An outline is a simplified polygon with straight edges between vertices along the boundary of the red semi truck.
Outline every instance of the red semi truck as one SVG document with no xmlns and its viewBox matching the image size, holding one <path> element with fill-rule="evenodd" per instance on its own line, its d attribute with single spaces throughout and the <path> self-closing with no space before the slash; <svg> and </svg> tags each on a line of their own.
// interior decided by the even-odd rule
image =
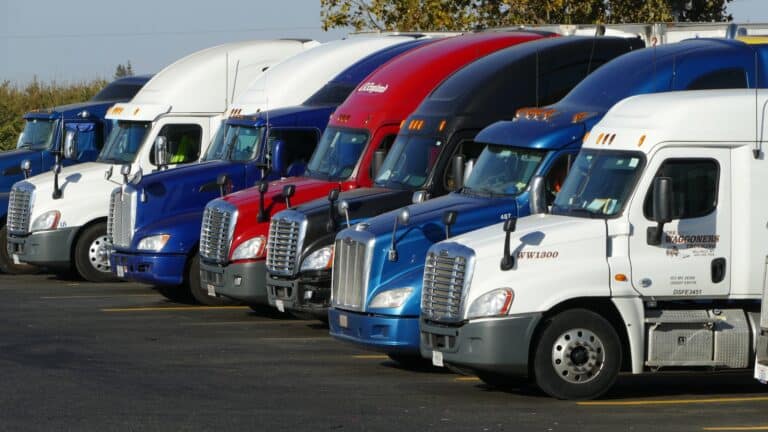
<svg viewBox="0 0 768 432">
<path fill-rule="evenodd" d="M 211 201 L 204 212 L 200 239 L 201 283 L 209 295 L 230 297 L 256 306 L 267 303 L 265 258 L 268 235 L 301 235 L 301 226 L 293 227 L 289 232 L 269 233 L 270 216 L 286 208 L 327 196 L 334 188 L 342 191 L 371 186 L 377 161 L 381 161 L 400 130 L 403 121 L 438 84 L 458 69 L 486 55 L 507 47 L 553 35 L 540 32 L 489 32 L 464 35 L 438 40 L 394 58 L 369 75 L 334 113 L 302 177 L 291 177 L 267 183 Z"/>
</svg>

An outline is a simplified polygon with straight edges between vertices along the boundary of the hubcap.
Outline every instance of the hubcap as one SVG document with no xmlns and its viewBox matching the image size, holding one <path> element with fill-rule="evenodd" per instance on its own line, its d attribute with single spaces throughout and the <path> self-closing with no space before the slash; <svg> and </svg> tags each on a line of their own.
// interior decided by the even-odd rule
<svg viewBox="0 0 768 432">
<path fill-rule="evenodd" d="M 108 237 L 105 235 L 96 238 L 89 247 L 89 261 L 93 267 L 100 272 L 105 273 L 110 272 L 110 267 L 108 251 Z"/>
<path fill-rule="evenodd" d="M 591 331 L 584 329 L 573 329 L 565 332 L 555 341 L 552 351 L 552 363 L 555 370 L 562 379 L 570 383 L 581 384 L 589 382 L 598 376 L 604 364 L 605 354 L 602 341 Z"/>
</svg>

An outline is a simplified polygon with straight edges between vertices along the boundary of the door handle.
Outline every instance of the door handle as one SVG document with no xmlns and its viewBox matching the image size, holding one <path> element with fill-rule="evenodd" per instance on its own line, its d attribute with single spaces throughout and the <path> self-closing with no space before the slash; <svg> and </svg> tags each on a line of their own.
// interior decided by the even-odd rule
<svg viewBox="0 0 768 432">
<path fill-rule="evenodd" d="M 720 258 L 716 258 L 712 261 L 711 270 L 711 278 L 713 283 L 717 283 L 722 282 L 725 276 L 726 270 L 726 259 L 721 257 Z"/>
</svg>

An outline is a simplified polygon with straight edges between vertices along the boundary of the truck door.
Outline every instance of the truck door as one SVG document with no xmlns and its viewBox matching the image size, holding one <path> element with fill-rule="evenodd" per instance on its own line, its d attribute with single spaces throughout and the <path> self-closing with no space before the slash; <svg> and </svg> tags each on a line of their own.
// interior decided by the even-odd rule
<svg viewBox="0 0 768 432">
<path fill-rule="evenodd" d="M 670 148 L 659 151 L 650 162 L 632 200 L 629 211 L 631 230 L 629 249 L 632 272 L 631 279 L 634 289 L 644 296 L 688 298 L 720 296 L 730 294 L 731 233 L 730 151 L 726 149 L 696 149 L 696 157 L 692 159 L 690 149 L 680 148 Z M 647 236 L 648 228 L 657 226 L 652 215 L 652 197 L 653 179 L 657 176 L 672 178 L 673 212 L 673 221 L 664 225 L 661 245 L 650 245 Z"/>
</svg>

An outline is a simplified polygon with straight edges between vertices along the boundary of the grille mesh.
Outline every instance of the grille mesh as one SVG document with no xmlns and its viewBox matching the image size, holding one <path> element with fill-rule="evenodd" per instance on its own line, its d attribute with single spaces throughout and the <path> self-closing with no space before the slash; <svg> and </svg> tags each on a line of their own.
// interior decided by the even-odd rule
<svg viewBox="0 0 768 432">
<path fill-rule="evenodd" d="M 294 276 L 298 270 L 297 261 L 302 247 L 303 239 L 303 231 L 305 228 L 305 218 L 301 216 L 295 218 L 276 215 L 270 225 L 267 249 L 267 256 L 266 265 L 269 272 L 277 275 L 290 276 Z"/>
<path fill-rule="evenodd" d="M 468 268 L 468 261 L 467 257 L 444 252 L 437 253 L 430 251 L 426 258 L 422 294 L 422 314 L 428 319 L 453 322 L 461 321 L 463 291 L 465 287 Z"/>
<path fill-rule="evenodd" d="M 14 187 L 10 192 L 7 216 L 7 225 L 9 233 L 20 234 L 27 234 L 29 231 L 30 217 L 33 189 L 30 184 L 29 187 Z"/>
<path fill-rule="evenodd" d="M 335 244 L 332 277 L 332 296 L 334 305 L 345 309 L 362 310 L 367 293 L 369 266 L 368 256 L 370 252 L 367 243 L 364 239 L 358 239 L 340 235 Z"/>
<path fill-rule="evenodd" d="M 113 245 L 126 248 L 130 247 L 133 235 L 133 228 L 135 221 L 133 198 L 135 194 L 128 192 L 123 192 L 120 188 L 116 188 L 111 195 L 107 224 L 107 235 Z"/>
<path fill-rule="evenodd" d="M 226 263 L 228 259 L 231 242 L 231 228 L 234 223 L 235 215 L 234 209 L 219 204 L 215 201 L 206 207 L 203 215 L 200 239 L 200 256 L 207 260 L 222 264 Z"/>
</svg>

